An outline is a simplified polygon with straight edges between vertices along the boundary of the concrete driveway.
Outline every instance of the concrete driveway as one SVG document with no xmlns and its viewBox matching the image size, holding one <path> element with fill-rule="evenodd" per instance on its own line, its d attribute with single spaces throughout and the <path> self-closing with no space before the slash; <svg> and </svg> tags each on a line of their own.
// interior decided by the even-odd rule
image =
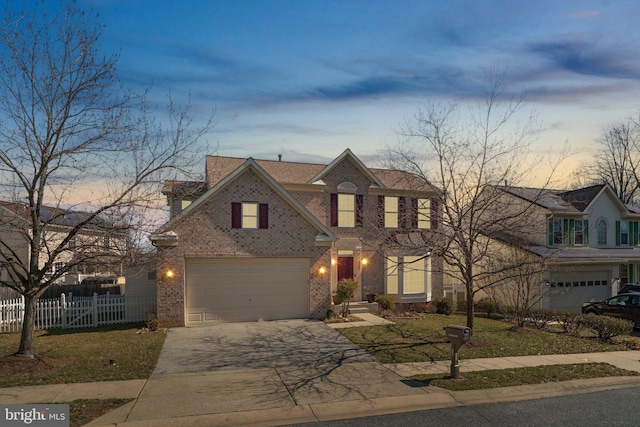
<svg viewBox="0 0 640 427">
<path fill-rule="evenodd" d="M 424 393 L 420 388 L 413 388 L 403 382 L 403 378 L 382 365 L 361 349 L 321 322 L 305 320 L 219 324 L 212 326 L 170 329 L 155 370 L 127 417 L 127 421 L 144 420 L 276 408 L 290 408 L 301 405 L 359 400 Z"/>
</svg>

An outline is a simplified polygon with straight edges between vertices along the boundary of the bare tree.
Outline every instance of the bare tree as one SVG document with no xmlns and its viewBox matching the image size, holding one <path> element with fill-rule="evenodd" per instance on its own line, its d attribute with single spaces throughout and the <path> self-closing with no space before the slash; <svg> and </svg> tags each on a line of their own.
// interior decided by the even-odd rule
<svg viewBox="0 0 640 427">
<path fill-rule="evenodd" d="M 533 220 L 526 218 L 533 215 L 532 203 L 522 199 L 521 203 L 513 203 L 514 197 L 505 197 L 504 190 L 521 185 L 531 176 L 538 162 L 530 156 L 530 146 L 540 130 L 535 115 L 529 115 L 522 126 L 512 123 L 523 107 L 522 100 L 505 96 L 505 84 L 502 76 L 492 74 L 489 79 L 489 85 L 482 101 L 463 119 L 456 104 L 440 105 L 429 105 L 418 113 L 401 131 L 403 139 L 398 146 L 389 150 L 389 166 L 411 172 L 423 182 L 441 189 L 442 226 L 438 229 L 441 246 L 435 245 L 431 248 L 436 256 L 441 256 L 449 267 L 444 269 L 444 273 L 465 286 L 466 298 L 467 326 L 474 327 L 474 297 L 477 292 L 504 280 L 505 272 L 510 271 L 515 265 L 494 262 L 503 255 L 489 242 L 507 235 L 522 240 L 532 231 Z M 544 226 L 545 221 L 537 221 Z"/>
<path fill-rule="evenodd" d="M 582 165 L 576 173 L 576 181 L 585 182 L 589 185 L 608 183 L 623 202 L 637 204 L 640 200 L 640 177 L 638 169 L 640 165 L 640 125 L 633 117 L 609 125 L 603 129 L 596 142 L 599 148 L 594 161 L 589 165 Z"/>
<path fill-rule="evenodd" d="M 25 298 L 25 312 L 18 355 L 32 358 L 37 298 L 62 275 L 80 265 L 97 262 L 118 263 L 126 258 L 132 237 L 148 221 L 150 210 L 158 207 L 159 186 L 169 173 L 186 172 L 193 164 L 199 139 L 211 126 L 211 119 L 201 128 L 191 130 L 187 110 L 168 102 L 167 128 L 153 118 L 145 94 L 128 93 L 120 85 L 116 71 L 118 55 L 103 56 L 98 49 L 102 29 L 96 13 L 85 12 L 73 5 L 47 5 L 57 10 L 46 10 L 45 2 L 37 2 L 30 10 L 13 11 L 14 2 L 7 6 L 0 30 L 0 171 L 4 198 L 23 209 L 22 213 L 10 209 L 2 211 L 0 227 L 7 233 L 0 243 L 0 267 L 9 274 L 1 284 L 17 291 Z M 64 266 L 57 270 L 52 268 L 59 259 L 64 259 Z M 122 246 L 117 250 L 104 250 L 115 242 Z"/>
<path fill-rule="evenodd" d="M 492 279 L 497 283 L 501 280 L 500 286 L 491 286 L 486 288 L 486 292 L 492 299 L 508 306 L 518 326 L 523 327 L 533 308 L 538 307 L 545 293 L 540 280 L 540 274 L 545 270 L 545 258 L 530 252 L 518 245 L 508 244 L 501 249 L 502 257 L 497 257 L 491 261 L 496 262 L 495 271 L 500 271 L 505 265 L 512 266 L 507 270 L 503 270 Z"/>
</svg>

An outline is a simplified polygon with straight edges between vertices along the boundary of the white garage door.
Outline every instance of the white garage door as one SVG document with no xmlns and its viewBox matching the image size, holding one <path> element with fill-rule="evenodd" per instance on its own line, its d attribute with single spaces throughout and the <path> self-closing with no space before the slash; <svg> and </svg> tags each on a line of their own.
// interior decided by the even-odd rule
<svg viewBox="0 0 640 427">
<path fill-rule="evenodd" d="M 583 302 L 600 301 L 606 299 L 609 295 L 610 291 L 609 274 L 605 271 L 590 271 L 588 272 L 575 272 L 558 275 L 554 277 L 548 289 L 549 307 L 553 309 L 580 312 Z"/>
<path fill-rule="evenodd" d="M 309 294 L 309 263 L 307 259 L 261 259 L 252 259 L 188 260 L 186 266 L 186 308 L 187 324 L 196 324 L 211 321 L 242 321 L 308 318 Z"/>
</svg>

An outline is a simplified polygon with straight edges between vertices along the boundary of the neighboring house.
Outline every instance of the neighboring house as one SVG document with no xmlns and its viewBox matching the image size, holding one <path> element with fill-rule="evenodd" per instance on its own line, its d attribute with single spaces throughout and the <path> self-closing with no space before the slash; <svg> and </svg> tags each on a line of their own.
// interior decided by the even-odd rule
<svg viewBox="0 0 640 427">
<path fill-rule="evenodd" d="M 598 185 L 570 191 L 557 191 L 528 188 L 504 188 L 505 193 L 514 199 L 514 203 L 533 203 L 530 228 L 532 232 L 524 249 L 544 259 L 545 270 L 539 277 L 541 296 L 540 307 L 578 312 L 584 302 L 601 300 L 616 294 L 618 289 L 624 284 L 639 281 L 640 273 L 640 211 L 636 208 L 624 205 L 608 185 Z"/>
<path fill-rule="evenodd" d="M 56 283 L 77 284 L 83 278 L 94 276 L 121 276 L 121 266 L 119 262 L 114 264 L 113 259 L 121 259 L 126 251 L 128 238 L 126 232 L 115 227 L 108 221 L 98 219 L 85 224 L 68 243 L 65 249 L 49 267 L 46 277 L 57 275 Z M 0 201 L 0 269 L 0 281 L 8 282 L 12 281 L 6 263 L 13 259 L 19 259 L 26 266 L 29 261 L 29 237 L 31 236 L 30 217 L 27 204 Z M 43 268 L 48 260 L 48 252 L 59 245 L 74 227 L 86 220 L 88 214 L 84 212 L 72 211 L 55 207 L 42 206 L 40 219 L 43 231 L 41 255 L 39 259 L 39 268 Z"/>
<path fill-rule="evenodd" d="M 429 301 L 433 296 L 442 296 L 441 259 L 431 256 L 427 242 L 431 241 L 438 225 L 438 192 L 407 173 L 366 167 L 349 149 L 327 165 L 206 156 L 206 182 L 167 182 L 163 191 L 170 207 L 171 219 L 150 237 L 158 250 L 158 319 L 166 326 L 192 325 L 210 321 L 266 320 L 290 318 L 324 318 L 331 307 L 331 296 L 342 278 L 355 278 L 359 284 L 356 300 L 363 300 L 365 293 L 393 295 L 397 302 Z M 422 245 L 402 245 L 406 240 L 420 241 Z"/>
</svg>

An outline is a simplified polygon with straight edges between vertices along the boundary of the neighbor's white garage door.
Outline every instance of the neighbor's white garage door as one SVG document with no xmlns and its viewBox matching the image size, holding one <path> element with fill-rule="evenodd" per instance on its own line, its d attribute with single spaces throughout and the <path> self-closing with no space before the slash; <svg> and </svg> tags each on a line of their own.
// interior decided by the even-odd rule
<svg viewBox="0 0 640 427">
<path fill-rule="evenodd" d="M 309 294 L 309 263 L 307 259 L 260 259 L 244 259 L 186 260 L 186 324 L 196 324 L 211 321 L 242 321 L 308 318 Z"/>
<path fill-rule="evenodd" d="M 609 295 L 610 290 L 609 275 L 607 271 L 590 271 L 588 272 L 575 272 L 558 275 L 554 277 L 549 288 L 549 298 L 550 308 L 560 310 L 565 310 L 575 312 L 580 312 L 583 302 L 600 301 L 606 299 Z"/>
</svg>

